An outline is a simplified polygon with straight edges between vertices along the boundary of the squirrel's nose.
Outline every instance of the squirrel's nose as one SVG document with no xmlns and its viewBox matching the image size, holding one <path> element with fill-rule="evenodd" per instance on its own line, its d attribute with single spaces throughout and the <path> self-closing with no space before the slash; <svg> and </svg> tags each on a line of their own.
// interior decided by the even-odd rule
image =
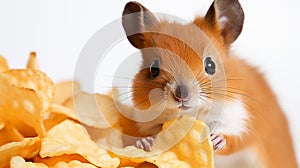
<svg viewBox="0 0 300 168">
<path fill-rule="evenodd" d="M 189 100 L 191 96 L 190 95 L 188 87 L 185 85 L 178 85 L 176 89 L 175 90 L 174 96 L 175 98 L 178 102 L 183 102 L 181 101 L 185 102 Z"/>
</svg>

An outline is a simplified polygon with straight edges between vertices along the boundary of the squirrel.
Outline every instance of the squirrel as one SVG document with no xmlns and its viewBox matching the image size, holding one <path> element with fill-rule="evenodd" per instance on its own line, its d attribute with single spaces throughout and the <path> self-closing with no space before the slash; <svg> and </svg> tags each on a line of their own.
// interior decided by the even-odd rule
<svg viewBox="0 0 300 168">
<path fill-rule="evenodd" d="M 145 7 L 137 2 L 128 2 L 125 6 L 122 19 L 122 25 L 129 41 L 132 45 L 142 52 L 142 64 L 140 69 L 133 78 L 132 91 L 132 100 L 134 105 L 140 113 L 153 112 L 163 104 L 163 109 L 154 119 L 139 122 L 134 119 L 124 118 L 121 125 L 125 134 L 145 137 L 135 142 L 136 146 L 145 150 L 150 150 L 153 143 L 153 138 L 160 130 L 164 122 L 178 117 L 183 113 L 191 113 L 197 111 L 197 118 L 204 120 L 212 129 L 211 138 L 213 147 L 218 155 L 230 155 L 243 149 L 252 148 L 262 167 L 278 168 L 287 167 L 292 168 L 297 167 L 297 163 L 287 120 L 276 99 L 275 95 L 261 73 L 254 67 L 234 55 L 231 51 L 231 45 L 238 37 L 242 31 L 244 20 L 244 12 L 238 0 L 214 0 L 204 16 L 197 16 L 192 22 L 185 24 L 159 19 Z M 214 105 L 225 108 L 214 109 Z"/>
</svg>

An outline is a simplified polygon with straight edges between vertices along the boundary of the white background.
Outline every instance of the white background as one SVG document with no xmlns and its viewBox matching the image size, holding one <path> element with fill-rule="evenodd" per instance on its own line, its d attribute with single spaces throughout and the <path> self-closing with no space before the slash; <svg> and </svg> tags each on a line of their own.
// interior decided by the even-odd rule
<svg viewBox="0 0 300 168">
<path fill-rule="evenodd" d="M 54 81 L 58 81 L 72 79 L 76 62 L 81 50 L 90 37 L 103 26 L 112 21 L 120 17 L 124 6 L 127 1 L 116 0 L 90 1 L 72 1 L 60 0 L 44 1 L 32 0 L 22 1 L 10 0 L 8 1 L 0 0 L 0 54 L 6 57 L 11 67 L 18 68 L 25 66 L 30 51 L 36 51 L 37 53 L 41 69 L 49 75 Z M 254 0 L 240 0 L 245 12 L 246 17 L 243 31 L 240 37 L 233 45 L 233 50 L 241 57 L 246 59 L 264 73 L 271 86 L 275 92 L 281 104 L 289 119 L 297 153 L 298 160 L 300 160 L 300 114 L 299 110 L 300 82 L 299 73 L 300 75 L 299 34 L 300 27 L 299 20 L 299 13 L 300 0 L 274 0 L 270 1 Z M 165 0 L 161 1 L 157 0 L 138 0 L 145 6 L 155 12 L 161 12 L 173 14 L 188 20 L 192 20 L 195 15 L 204 14 L 210 5 L 211 0 L 187 0 L 183 1 Z M 120 48 L 113 50 L 110 55 L 120 56 L 112 58 L 115 65 L 122 58 L 126 57 L 126 53 L 131 53 L 136 51 L 127 41 L 123 41 Z M 114 70 L 111 64 L 107 67 L 112 67 L 108 71 Z M 265 135 L 274 137 L 277 135 Z"/>
</svg>

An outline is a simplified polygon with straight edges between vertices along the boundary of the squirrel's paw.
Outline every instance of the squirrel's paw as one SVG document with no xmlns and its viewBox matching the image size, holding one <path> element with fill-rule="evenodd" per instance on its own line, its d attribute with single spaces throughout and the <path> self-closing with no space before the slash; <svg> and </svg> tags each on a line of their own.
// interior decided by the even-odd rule
<svg viewBox="0 0 300 168">
<path fill-rule="evenodd" d="M 221 150 L 224 146 L 225 148 L 226 142 L 226 141 L 223 135 L 219 134 L 217 134 L 211 133 L 210 136 L 213 146 L 214 150 L 216 151 Z"/>
<path fill-rule="evenodd" d="M 144 150 L 145 151 L 146 151 L 150 152 L 152 148 L 152 147 L 154 144 L 154 138 L 152 137 L 147 137 L 140 139 L 136 141 L 135 145 L 136 147 Z"/>
</svg>

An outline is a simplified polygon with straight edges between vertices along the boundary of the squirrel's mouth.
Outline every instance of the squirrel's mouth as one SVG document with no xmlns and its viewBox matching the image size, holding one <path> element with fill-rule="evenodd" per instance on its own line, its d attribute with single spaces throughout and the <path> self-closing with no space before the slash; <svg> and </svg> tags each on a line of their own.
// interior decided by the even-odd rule
<svg viewBox="0 0 300 168">
<path fill-rule="evenodd" d="M 183 110 L 187 110 L 191 108 L 192 107 L 183 103 L 179 105 L 178 108 Z"/>
</svg>

